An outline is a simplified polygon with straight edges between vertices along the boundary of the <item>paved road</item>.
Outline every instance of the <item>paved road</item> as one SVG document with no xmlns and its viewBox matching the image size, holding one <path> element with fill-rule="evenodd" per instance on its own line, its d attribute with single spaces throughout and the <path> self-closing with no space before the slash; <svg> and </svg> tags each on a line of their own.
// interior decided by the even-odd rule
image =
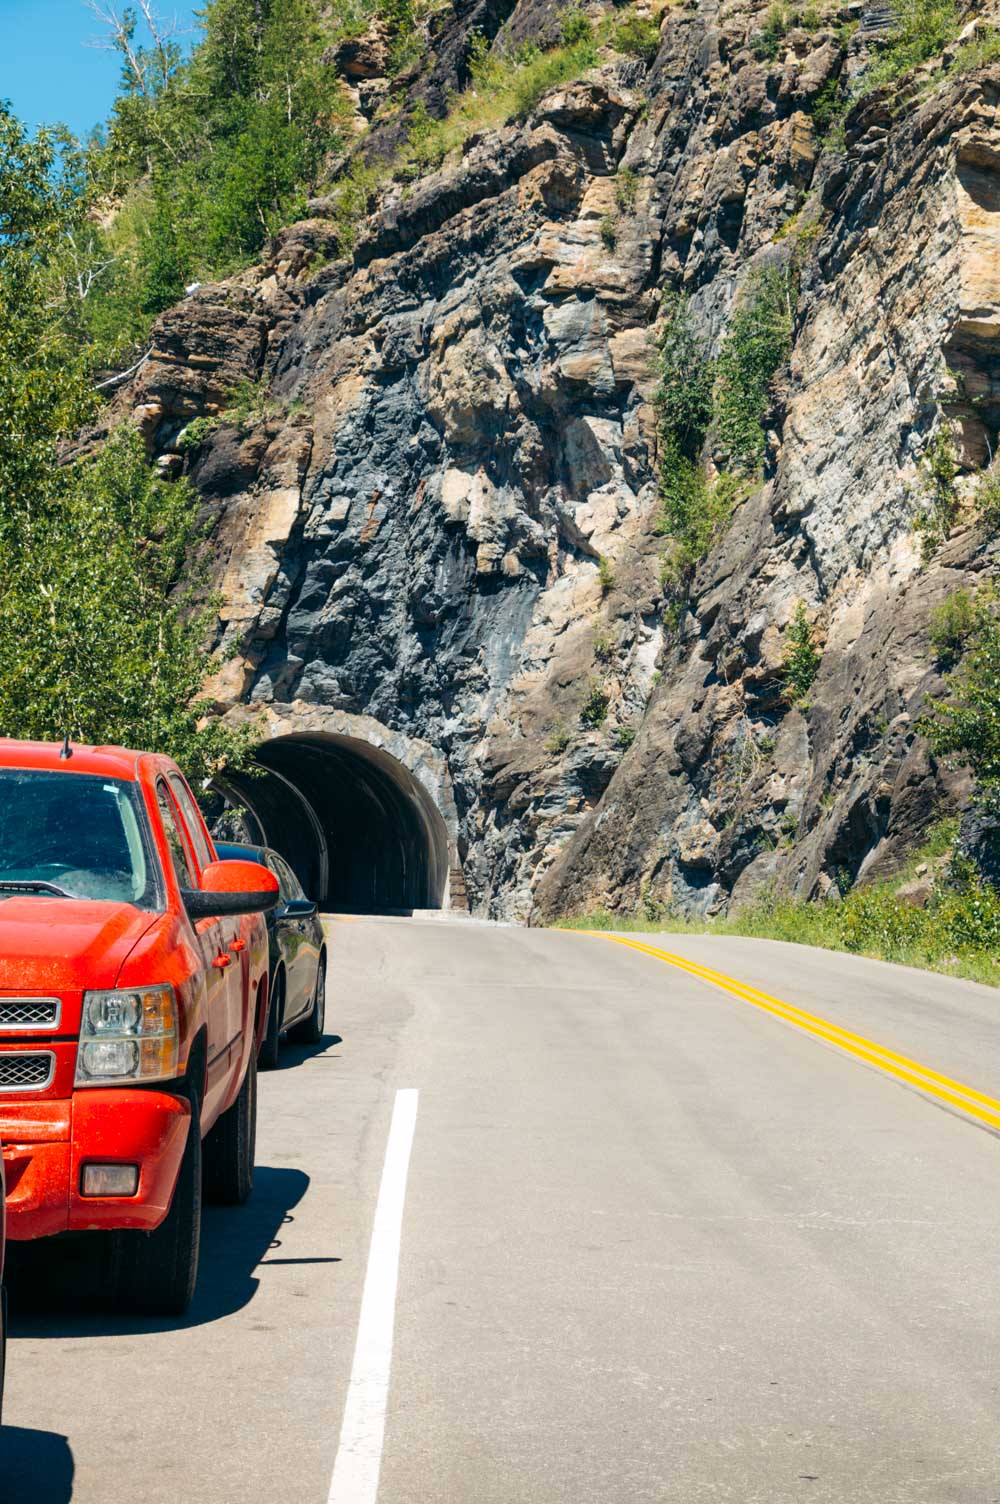
<svg viewBox="0 0 1000 1504">
<path fill-rule="evenodd" d="M 248 1208 L 210 1214 L 199 1300 L 186 1324 L 129 1322 L 81 1310 L 69 1266 L 60 1311 L 15 1310 L 0 1498 L 41 1503 L 326 1504 L 338 1445 L 395 1091 L 420 1089 L 402 1230 L 393 1358 L 379 1504 L 957 1504 L 1000 1501 L 1000 1197 L 1000 1143 L 991 1131 L 800 1028 L 655 957 L 600 938 L 453 922 L 384 919 L 334 923 L 328 1020 L 341 1036 L 310 1057 L 289 1050 L 282 1070 L 262 1079 L 258 1190 Z M 769 942 L 663 937 L 652 943 L 743 981 L 994 1096 L 1000 1096 L 1000 996 L 984 988 Z"/>
</svg>

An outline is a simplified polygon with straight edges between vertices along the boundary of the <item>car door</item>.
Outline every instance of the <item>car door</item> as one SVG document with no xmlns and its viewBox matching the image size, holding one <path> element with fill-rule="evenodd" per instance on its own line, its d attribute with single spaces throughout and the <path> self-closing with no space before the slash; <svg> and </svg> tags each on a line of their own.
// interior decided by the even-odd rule
<svg viewBox="0 0 1000 1504">
<path fill-rule="evenodd" d="M 307 1012 L 311 1004 L 315 980 L 318 953 L 312 941 L 312 918 L 307 914 L 295 913 L 295 905 L 308 902 L 292 869 L 277 853 L 268 851 L 268 863 L 278 880 L 281 892 L 281 904 L 277 921 L 281 927 L 281 945 L 286 958 L 286 971 L 288 976 L 285 1017 L 289 1023 Z"/>
<path fill-rule="evenodd" d="M 206 1020 L 208 1037 L 205 1110 L 211 1116 L 217 1090 L 226 1084 L 229 1061 L 229 1046 L 234 1034 L 231 1025 L 233 984 L 228 974 L 235 969 L 228 949 L 230 921 L 219 918 L 206 918 L 194 922 L 193 927 L 202 960 L 202 971 L 206 992 Z M 190 839 L 164 777 L 159 776 L 155 786 L 158 812 L 173 862 L 178 883 L 183 888 L 198 889 L 199 873 Z"/>
</svg>

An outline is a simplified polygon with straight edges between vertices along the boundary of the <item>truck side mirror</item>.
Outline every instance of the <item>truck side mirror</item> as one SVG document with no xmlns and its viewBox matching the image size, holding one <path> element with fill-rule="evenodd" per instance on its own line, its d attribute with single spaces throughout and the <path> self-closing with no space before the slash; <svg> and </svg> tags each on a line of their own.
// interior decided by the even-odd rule
<svg viewBox="0 0 1000 1504">
<path fill-rule="evenodd" d="M 279 899 L 279 885 L 273 873 L 262 864 L 248 861 L 217 861 L 204 868 L 200 890 L 182 889 L 182 897 L 189 917 L 195 919 L 265 912 L 275 907 Z"/>
</svg>

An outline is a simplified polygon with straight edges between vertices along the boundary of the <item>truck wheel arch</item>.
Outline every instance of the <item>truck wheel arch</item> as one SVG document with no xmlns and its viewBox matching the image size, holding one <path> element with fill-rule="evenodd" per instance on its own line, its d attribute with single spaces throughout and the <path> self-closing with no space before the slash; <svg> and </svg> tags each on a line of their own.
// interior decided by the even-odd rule
<svg viewBox="0 0 1000 1504">
<path fill-rule="evenodd" d="M 207 1059 L 207 1033 L 202 1027 L 192 1042 L 184 1078 L 188 1095 L 192 1101 L 197 1103 L 199 1109 L 205 1098 Z"/>
</svg>

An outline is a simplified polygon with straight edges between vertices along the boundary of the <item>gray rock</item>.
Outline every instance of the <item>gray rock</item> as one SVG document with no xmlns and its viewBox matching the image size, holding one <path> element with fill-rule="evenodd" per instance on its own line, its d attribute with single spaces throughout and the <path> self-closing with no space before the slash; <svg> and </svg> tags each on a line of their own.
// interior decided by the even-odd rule
<svg viewBox="0 0 1000 1504">
<path fill-rule="evenodd" d="M 222 410 L 239 380 L 265 378 L 273 409 L 245 434 L 222 427 L 185 463 L 213 511 L 206 561 L 222 592 L 220 643 L 234 652 L 208 686 L 217 705 L 262 711 L 278 735 L 333 724 L 420 769 L 448 823 L 454 871 L 476 912 L 519 919 L 604 905 L 635 910 L 645 894 L 694 914 L 749 902 L 764 883 L 806 896 L 835 896 L 844 883 L 894 871 L 921 830 L 967 798 L 968 776 L 936 765 L 914 729 L 927 697 L 942 687 L 927 641 L 930 611 L 984 564 L 981 538 L 968 528 L 923 569 L 912 531 L 919 461 L 950 391 L 971 463 L 996 431 L 1000 284 L 992 210 L 1000 180 L 1000 70 L 979 70 L 898 111 L 890 91 L 862 99 L 846 118 L 847 151 L 821 156 L 808 108 L 850 61 L 834 31 L 790 33 L 774 63 L 753 56 L 758 7 L 704 3 L 666 11 L 659 54 L 646 73 L 611 61 L 543 98 L 530 118 L 485 131 L 422 183 L 389 186 L 347 257 L 310 269 L 335 251 L 332 195 L 309 201 L 311 218 L 276 235 L 259 267 L 195 295 L 157 321 L 152 357 L 117 404 L 134 412 L 154 455 L 190 417 Z M 735 297 L 752 269 L 797 253 L 802 273 L 790 364 L 774 386 L 765 480 L 743 499 L 696 576 L 679 630 L 666 633 L 659 573 L 655 327 L 664 286 L 686 292 L 695 324 L 717 353 Z M 444 16 L 428 76 L 404 81 L 404 95 L 440 114 L 448 88 L 465 81 L 473 29 L 525 39 L 553 23 L 552 5 L 481 1 Z M 823 657 L 807 706 L 791 705 L 783 678 L 784 630 L 800 599 L 814 622 Z M 379 121 L 359 151 L 389 151 L 405 126 Z M 376 79 L 376 39 L 337 64 Z M 810 237 L 775 235 L 809 196 Z M 606 700 L 607 722 L 595 728 L 580 716 L 595 694 Z M 619 168 L 633 173 L 634 204 L 623 209 L 615 186 Z M 639 729 L 624 753 L 613 733 L 617 725 Z"/>
</svg>

